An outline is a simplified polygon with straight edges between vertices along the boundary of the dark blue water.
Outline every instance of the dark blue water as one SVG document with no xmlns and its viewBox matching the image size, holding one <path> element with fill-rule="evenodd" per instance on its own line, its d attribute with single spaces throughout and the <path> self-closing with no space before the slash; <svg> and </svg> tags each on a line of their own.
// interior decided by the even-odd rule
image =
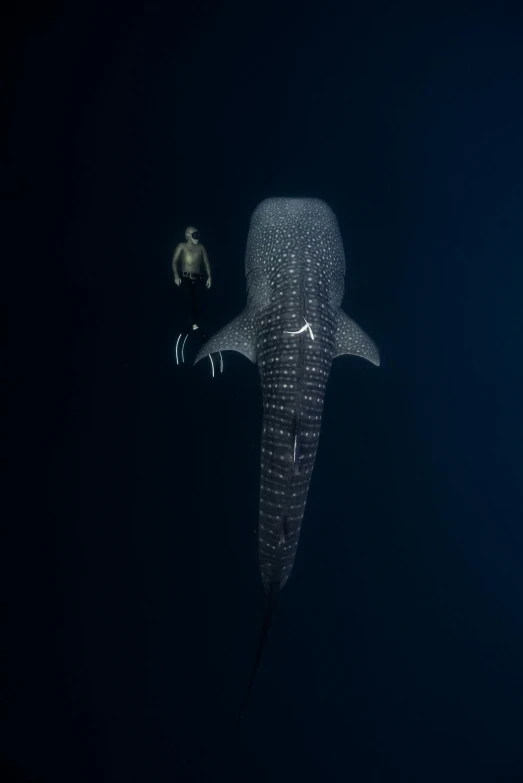
<svg viewBox="0 0 523 783">
<path fill-rule="evenodd" d="M 523 450 L 522 385 L 523 19 L 518 4 L 341 8 L 335 5 L 222 7 L 201 3 L 177 11 L 169 4 L 110 6 L 63 5 L 13 18 L 9 38 L 7 216 L 4 289 L 10 314 L 8 479 L 4 516 L 7 604 L 3 755 L 11 779 L 27 781 L 315 781 L 488 783 L 523 780 Z M 176 369 L 171 352 L 179 323 L 169 261 L 187 223 L 199 227 L 214 272 L 205 318 L 214 331 L 245 305 L 243 257 L 250 213 L 262 198 L 279 195 L 315 196 L 327 201 L 338 217 L 347 255 L 345 310 L 376 340 L 383 360 L 379 369 L 349 356 L 335 360 L 329 382 L 320 445 L 295 567 L 281 598 L 255 689 L 239 734 L 232 729 L 252 664 L 264 604 L 256 548 L 261 397 L 256 368 L 239 356 L 225 355 L 225 374 L 212 380 L 209 365 Z"/>
</svg>

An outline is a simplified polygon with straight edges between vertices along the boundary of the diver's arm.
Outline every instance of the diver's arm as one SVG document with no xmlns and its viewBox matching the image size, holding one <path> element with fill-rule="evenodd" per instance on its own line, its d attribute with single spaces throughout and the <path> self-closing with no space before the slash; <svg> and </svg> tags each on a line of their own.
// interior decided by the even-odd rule
<svg viewBox="0 0 523 783">
<path fill-rule="evenodd" d="M 180 285 L 181 281 L 178 268 L 182 250 L 182 244 L 180 243 L 176 248 L 173 256 L 172 263 L 172 268 L 174 276 L 174 281 L 176 285 Z"/>
<path fill-rule="evenodd" d="M 203 260 L 205 269 L 207 276 L 208 280 L 207 278 L 206 285 L 208 289 L 209 287 L 210 289 L 212 280 L 211 279 L 211 271 L 207 253 L 204 247 L 202 245 Z"/>
</svg>

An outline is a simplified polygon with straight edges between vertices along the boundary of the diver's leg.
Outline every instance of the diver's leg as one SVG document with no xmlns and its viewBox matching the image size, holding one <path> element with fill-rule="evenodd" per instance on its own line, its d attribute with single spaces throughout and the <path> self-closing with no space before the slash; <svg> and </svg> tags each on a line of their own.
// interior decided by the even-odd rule
<svg viewBox="0 0 523 783">
<path fill-rule="evenodd" d="M 186 319 L 187 327 L 190 330 L 194 321 L 193 317 L 192 290 L 192 281 L 186 277 L 182 277 L 181 286 L 183 290 L 184 307 L 185 313 L 184 319 Z"/>
<path fill-rule="evenodd" d="M 198 291 L 198 287 L 201 280 L 198 279 L 190 281 L 191 289 L 191 303 L 192 325 L 192 329 L 195 330 L 199 328 L 199 324 Z"/>
</svg>

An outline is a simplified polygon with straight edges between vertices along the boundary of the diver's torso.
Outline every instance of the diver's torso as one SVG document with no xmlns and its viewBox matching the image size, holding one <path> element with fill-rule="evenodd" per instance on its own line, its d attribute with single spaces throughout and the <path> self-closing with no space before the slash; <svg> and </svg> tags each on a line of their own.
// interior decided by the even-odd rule
<svg viewBox="0 0 523 783">
<path fill-rule="evenodd" d="M 201 274 L 201 266 L 203 259 L 203 249 L 201 245 L 195 245 L 188 243 L 183 243 L 182 248 L 181 260 L 182 264 L 182 271 L 195 274 Z"/>
</svg>

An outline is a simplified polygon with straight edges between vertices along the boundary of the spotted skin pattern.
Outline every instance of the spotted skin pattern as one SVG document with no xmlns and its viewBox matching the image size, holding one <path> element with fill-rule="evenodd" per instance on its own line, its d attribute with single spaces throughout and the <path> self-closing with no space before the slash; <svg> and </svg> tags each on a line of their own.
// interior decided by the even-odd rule
<svg viewBox="0 0 523 783">
<path fill-rule="evenodd" d="M 263 416 L 258 544 L 260 569 L 265 590 L 281 589 L 288 580 L 295 559 L 311 476 L 317 451 L 326 387 L 333 358 L 343 354 L 359 355 L 379 366 L 379 353 L 373 342 L 340 308 L 344 287 L 345 257 L 337 220 L 327 204 L 317 199 L 274 198 L 263 201 L 252 214 L 248 238 L 245 264 L 248 302 L 244 312 L 210 339 L 202 348 L 195 362 L 216 351 L 236 350 L 258 364 L 262 386 Z"/>
</svg>

